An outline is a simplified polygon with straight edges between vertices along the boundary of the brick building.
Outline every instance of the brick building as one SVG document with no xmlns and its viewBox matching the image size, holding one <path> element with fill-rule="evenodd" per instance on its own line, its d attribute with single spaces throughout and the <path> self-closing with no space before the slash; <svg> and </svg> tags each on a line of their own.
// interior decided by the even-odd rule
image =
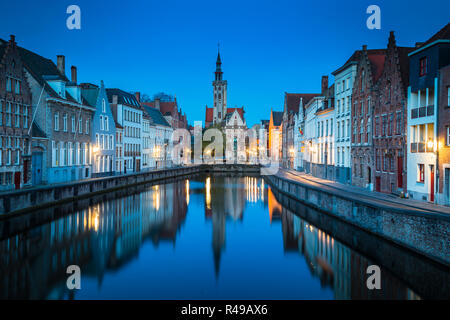
<svg viewBox="0 0 450 320">
<path fill-rule="evenodd" d="M 0 40 L 0 190 L 17 189 L 23 186 L 31 183 L 30 125 L 31 123 L 31 92 L 26 80 L 23 64 L 19 51 L 15 41 L 15 37 L 12 35 L 8 42 Z"/>
<path fill-rule="evenodd" d="M 437 143 L 439 147 L 438 152 L 439 155 L 438 160 L 440 176 L 443 178 L 439 179 L 438 192 L 438 202 L 442 204 L 450 205 L 450 64 L 440 69 L 439 76 L 439 86 L 440 90 L 438 100 L 438 116 L 438 141 Z"/>
<path fill-rule="evenodd" d="M 439 117 L 438 118 L 438 137 L 439 155 L 438 159 L 439 167 L 439 171 L 442 177 L 439 181 L 438 190 L 439 203 L 450 205 L 450 64 L 440 69 L 439 76 L 439 86 L 440 90 L 438 99 L 439 103 L 438 110 Z"/>
<path fill-rule="evenodd" d="M 135 93 L 137 101 L 140 101 L 141 105 L 145 105 L 159 110 L 173 129 L 187 129 L 188 127 L 187 119 L 186 115 L 179 106 L 176 97 L 162 93 L 159 93 L 154 96 L 152 101 L 143 101 L 140 96 L 139 92 Z"/>
<path fill-rule="evenodd" d="M 379 93 L 375 98 L 373 120 L 374 118 L 373 142 L 375 162 L 374 170 L 375 182 L 375 190 L 381 192 L 394 193 L 406 190 L 406 121 L 407 99 L 407 90 L 409 83 L 409 64 L 408 55 L 414 48 L 397 46 L 393 30 L 389 37 L 385 61 L 383 71 L 378 81 Z"/>
<path fill-rule="evenodd" d="M 352 184 L 358 186 L 373 190 L 373 172 L 374 160 L 372 136 L 373 106 L 375 100 L 378 94 L 377 82 L 383 71 L 386 53 L 386 50 L 380 49 L 367 50 L 367 46 L 364 44 L 362 50 L 358 64 L 357 71 L 352 93 L 352 147 L 351 151 L 352 157 Z"/>
</svg>

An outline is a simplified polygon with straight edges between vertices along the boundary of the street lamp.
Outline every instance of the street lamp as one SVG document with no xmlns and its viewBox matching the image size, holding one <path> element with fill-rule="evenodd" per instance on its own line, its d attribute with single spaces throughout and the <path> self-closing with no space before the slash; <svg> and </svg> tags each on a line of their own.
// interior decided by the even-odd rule
<svg viewBox="0 0 450 320">
<path fill-rule="evenodd" d="M 427 144 L 427 148 L 430 150 L 433 149 L 434 145 L 434 141 L 431 139 L 429 139 Z"/>
</svg>

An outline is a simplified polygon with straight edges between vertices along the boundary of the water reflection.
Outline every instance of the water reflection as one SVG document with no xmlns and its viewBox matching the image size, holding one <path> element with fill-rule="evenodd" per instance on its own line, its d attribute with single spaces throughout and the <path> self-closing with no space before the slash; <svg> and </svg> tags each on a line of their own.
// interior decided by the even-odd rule
<svg viewBox="0 0 450 320">
<path fill-rule="evenodd" d="M 277 299 L 281 298 L 390 299 L 403 299 L 420 298 L 412 290 L 388 271 L 383 269 L 382 290 L 368 290 L 366 286 L 366 269 L 371 261 L 282 206 L 272 191 L 260 177 L 223 177 L 211 175 L 146 187 L 142 192 L 100 202 L 42 225 L 34 226 L 0 241 L 0 298 L 62 299 L 75 297 L 86 298 L 229 298 L 254 298 Z M 77 292 L 66 289 L 66 267 L 73 264 L 80 265 L 84 282 L 88 281 L 87 287 Z M 202 249 L 209 244 L 212 248 L 211 266 L 206 262 L 208 251 Z M 96 280 L 97 287 L 89 285 L 89 281 Z M 208 267 L 214 271 L 212 279 L 208 273 Z M 126 286 L 129 296 L 121 291 Z M 132 274 L 138 278 L 131 278 L 129 268 Z M 0 226 L 6 228 L 4 220 Z M 211 241 L 206 241 L 209 233 Z M 226 250 L 227 239 L 230 245 Z M 191 280 L 193 285 L 186 285 Z"/>
</svg>

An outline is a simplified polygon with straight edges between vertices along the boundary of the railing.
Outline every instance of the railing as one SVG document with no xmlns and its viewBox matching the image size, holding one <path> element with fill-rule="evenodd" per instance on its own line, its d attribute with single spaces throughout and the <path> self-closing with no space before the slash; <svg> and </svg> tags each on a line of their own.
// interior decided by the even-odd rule
<svg viewBox="0 0 450 320">
<path fill-rule="evenodd" d="M 411 109 L 411 118 L 414 119 L 422 117 L 431 116 L 435 115 L 434 114 L 434 105 L 428 105 L 430 106 L 425 106 Z"/>
<path fill-rule="evenodd" d="M 432 152 L 434 151 L 434 147 L 429 148 L 425 142 L 417 142 L 415 143 L 411 143 L 410 147 L 411 149 L 411 153 L 417 153 Z"/>
</svg>

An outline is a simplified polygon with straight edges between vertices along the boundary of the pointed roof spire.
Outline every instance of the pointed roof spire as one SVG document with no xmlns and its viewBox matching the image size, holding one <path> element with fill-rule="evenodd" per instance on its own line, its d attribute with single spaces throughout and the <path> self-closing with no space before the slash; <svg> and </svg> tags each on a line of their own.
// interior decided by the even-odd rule
<svg viewBox="0 0 450 320">
<path fill-rule="evenodd" d="M 221 64 L 220 51 L 220 42 L 218 42 L 218 54 L 216 64 L 219 65 Z"/>
</svg>

